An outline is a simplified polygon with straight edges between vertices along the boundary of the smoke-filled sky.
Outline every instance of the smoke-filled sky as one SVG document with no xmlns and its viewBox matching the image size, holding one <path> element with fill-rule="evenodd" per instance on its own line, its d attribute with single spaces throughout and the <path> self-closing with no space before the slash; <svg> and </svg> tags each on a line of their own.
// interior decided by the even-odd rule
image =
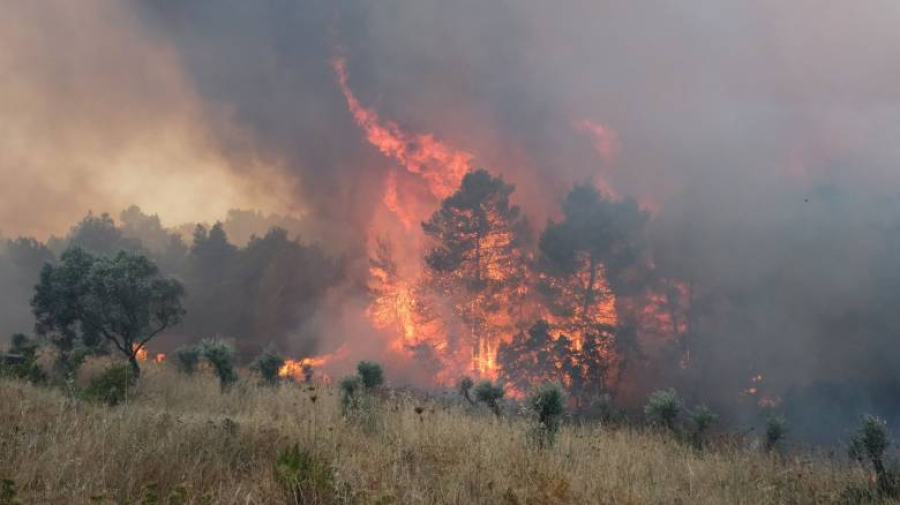
<svg viewBox="0 0 900 505">
<path fill-rule="evenodd" d="M 91 0 L 80 2 L 11 2 L 0 15 L 0 92 L 3 121 L 0 173 L 5 181 L 0 216 L 5 234 L 62 232 L 72 215 L 94 210 L 116 210 L 134 202 L 171 223 L 214 218 L 233 206 L 356 221 L 389 163 L 367 145 L 350 118 L 328 61 L 338 53 L 347 55 L 352 85 L 362 101 L 414 131 L 430 132 L 519 184 L 520 199 L 533 203 L 536 214 L 550 208 L 572 182 L 592 177 L 655 208 L 692 187 L 702 187 L 746 213 L 748 194 L 786 186 L 850 185 L 887 190 L 897 183 L 900 75 L 900 6 L 889 0 L 850 4 L 838 1 L 757 2 L 425 1 L 126 2 Z M 616 140 L 604 159 L 584 121 L 604 126 Z"/>
<path fill-rule="evenodd" d="M 345 57 L 350 88 L 362 103 L 409 131 L 431 134 L 517 185 L 516 197 L 538 224 L 556 213 L 558 201 L 572 184 L 589 179 L 621 196 L 633 196 L 653 213 L 658 261 L 704 281 L 707 290 L 730 293 L 742 316 L 713 319 L 744 322 L 739 328 L 706 328 L 723 333 L 730 350 L 767 344 L 774 351 L 761 357 L 775 373 L 820 376 L 833 369 L 889 368 L 887 361 L 900 355 L 891 335 L 900 325 L 886 316 L 896 295 L 882 293 L 884 280 L 896 274 L 888 235 L 900 214 L 900 3 L 893 0 L 646 1 L 436 0 L 114 1 L 12 0 L 0 11 L 0 177 L 0 230 L 6 235 L 60 233 L 88 209 L 116 211 L 134 202 L 169 224 L 215 219 L 236 206 L 305 217 L 338 229 L 363 230 L 379 203 L 392 161 L 368 143 L 349 112 L 331 63 L 335 57 Z"/>
</svg>

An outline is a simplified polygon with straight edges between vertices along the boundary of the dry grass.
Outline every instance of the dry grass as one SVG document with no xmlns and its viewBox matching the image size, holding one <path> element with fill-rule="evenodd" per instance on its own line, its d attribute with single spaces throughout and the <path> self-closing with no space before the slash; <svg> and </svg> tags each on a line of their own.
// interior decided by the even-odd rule
<svg viewBox="0 0 900 505">
<path fill-rule="evenodd" d="M 129 404 L 111 409 L 69 400 L 61 392 L 0 380 L 0 478 L 13 479 L 23 503 L 150 503 L 155 495 L 164 503 L 291 503 L 274 476 L 273 465 L 280 451 L 297 442 L 333 467 L 338 503 L 457 504 L 782 504 L 839 503 L 846 488 L 868 486 L 866 474 L 850 465 L 819 458 L 777 458 L 748 449 L 721 447 L 701 454 L 663 435 L 625 429 L 605 429 L 599 426 L 565 426 L 554 449 L 540 452 L 529 443 L 525 420 L 495 421 L 491 416 L 464 412 L 464 408 L 422 403 L 405 395 L 386 398 L 376 410 L 374 429 L 342 420 L 335 389 L 322 386 L 313 391 L 297 384 L 269 390 L 243 382 L 223 396 L 211 377 L 182 378 L 162 367 L 150 366 Z"/>
</svg>

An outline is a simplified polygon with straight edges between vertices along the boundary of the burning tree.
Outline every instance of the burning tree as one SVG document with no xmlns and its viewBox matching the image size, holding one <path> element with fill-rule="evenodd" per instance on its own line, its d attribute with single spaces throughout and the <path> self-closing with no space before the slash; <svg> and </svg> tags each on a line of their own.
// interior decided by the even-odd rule
<svg viewBox="0 0 900 505">
<path fill-rule="evenodd" d="M 595 398 L 606 392 L 607 387 L 605 379 L 610 366 L 610 358 L 607 350 L 615 336 L 615 329 L 610 326 L 601 326 L 585 336 L 580 346 L 565 335 L 552 336 L 550 324 L 540 319 L 526 332 L 519 333 L 509 341 L 499 345 L 497 359 L 502 379 L 513 386 L 517 392 L 524 393 L 534 385 L 544 382 L 561 384 L 579 406 L 591 397 Z"/>
<path fill-rule="evenodd" d="M 603 197 L 589 184 L 581 184 L 574 187 L 562 203 L 564 218 L 560 223 L 550 221 L 540 238 L 540 285 L 556 329 L 569 333 L 579 344 L 586 334 L 593 332 L 602 325 L 615 325 L 617 321 L 616 300 L 617 291 L 624 291 L 627 272 L 637 261 L 640 251 L 640 235 L 647 218 L 633 200 L 615 201 Z"/>
<path fill-rule="evenodd" d="M 512 334 L 514 318 L 512 312 L 518 301 L 525 276 L 525 263 L 521 248 L 525 224 L 518 207 L 511 204 L 509 199 L 515 187 L 483 170 L 466 173 L 459 190 L 443 201 L 441 206 L 423 226 L 424 233 L 435 241 L 435 246 L 426 256 L 428 284 L 438 294 L 452 301 L 456 314 L 468 329 L 472 354 L 473 369 L 484 375 L 492 374 L 495 366 L 494 357 L 501 334 Z"/>
<path fill-rule="evenodd" d="M 643 229 L 648 217 L 632 199 L 618 201 L 604 197 L 590 184 L 580 184 L 573 188 L 562 203 L 564 219 L 559 222 L 550 221 L 539 239 L 538 284 L 553 332 L 571 337 L 576 349 L 586 348 L 589 353 L 597 355 L 601 362 L 599 366 L 608 370 L 615 366 L 619 377 L 632 359 L 641 355 L 637 342 L 636 328 L 642 314 L 634 313 L 643 304 L 627 303 L 628 298 L 638 294 L 645 285 L 649 271 L 644 260 Z M 609 389 L 603 384 L 609 379 L 595 378 L 585 385 L 601 390 Z"/>
</svg>

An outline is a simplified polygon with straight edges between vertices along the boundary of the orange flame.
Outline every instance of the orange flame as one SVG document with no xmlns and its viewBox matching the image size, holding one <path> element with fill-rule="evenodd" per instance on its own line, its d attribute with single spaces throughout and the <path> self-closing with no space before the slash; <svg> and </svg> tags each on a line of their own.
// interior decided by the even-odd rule
<svg viewBox="0 0 900 505">
<path fill-rule="evenodd" d="M 296 380 L 303 380 L 307 374 L 308 367 L 318 367 L 323 365 L 327 362 L 327 358 L 319 358 L 309 357 L 296 360 L 288 359 L 279 370 L 278 375 L 282 378 L 292 378 Z"/>
<path fill-rule="evenodd" d="M 461 150 L 454 150 L 438 140 L 432 134 L 411 134 L 401 129 L 397 123 L 390 121 L 383 121 L 373 109 L 364 107 L 350 89 L 348 82 L 349 78 L 346 68 L 346 60 L 340 56 L 332 59 L 332 66 L 337 75 L 338 82 L 347 102 L 348 107 L 356 122 L 365 132 L 368 141 L 386 156 L 395 160 L 410 173 L 419 175 L 426 183 L 432 195 L 440 199 L 450 195 L 458 186 L 463 177 L 471 168 L 472 154 Z M 388 191 L 396 197 L 396 186 Z"/>
<path fill-rule="evenodd" d="M 410 354 L 424 350 L 439 361 L 438 383 L 467 372 L 493 379 L 498 373 L 497 353 L 500 342 L 508 342 L 518 330 L 518 321 L 545 319 L 551 325 L 554 339 L 566 334 L 580 348 L 585 331 L 600 324 L 612 326 L 617 325 L 619 300 L 611 292 L 601 266 L 595 277 L 579 275 L 553 288 L 570 299 L 568 305 L 575 308 L 567 313 L 550 309 L 531 289 L 539 280 L 517 271 L 509 256 L 484 257 L 484 270 L 478 277 L 500 282 L 521 274 L 523 279 L 514 291 L 488 300 L 475 295 L 467 300 L 435 299 L 421 287 L 430 280 L 421 263 L 425 252 L 419 223 L 428 217 L 444 199 L 457 190 L 465 174 L 471 170 L 474 157 L 470 152 L 453 148 L 429 134 L 411 133 L 395 122 L 381 117 L 375 109 L 365 106 L 350 88 L 346 58 L 338 56 L 330 61 L 349 111 L 369 143 L 398 165 L 387 173 L 382 203 L 405 231 L 395 252 L 382 243 L 383 231 L 369 230 L 370 260 L 368 288 L 374 298 L 365 312 L 373 326 L 389 335 L 391 349 Z M 609 125 L 584 120 L 573 123 L 574 128 L 588 134 L 595 150 L 607 165 L 614 163 L 621 146 L 617 133 Z M 638 310 L 639 316 L 659 322 L 660 334 L 676 335 L 685 331 L 675 312 L 666 309 L 664 296 L 660 294 L 653 308 Z M 484 244 L 484 251 L 502 251 L 511 238 L 499 235 L 488 238 L 496 242 Z M 588 304 L 571 303 L 588 285 L 597 296 L 587 296 Z M 611 198 L 616 194 L 603 181 L 597 181 L 601 191 Z M 509 310 L 488 312 L 483 308 L 491 303 L 506 306 Z M 511 256 L 521 264 L 530 260 L 520 249 Z M 397 264 L 395 254 L 403 261 Z"/>
</svg>

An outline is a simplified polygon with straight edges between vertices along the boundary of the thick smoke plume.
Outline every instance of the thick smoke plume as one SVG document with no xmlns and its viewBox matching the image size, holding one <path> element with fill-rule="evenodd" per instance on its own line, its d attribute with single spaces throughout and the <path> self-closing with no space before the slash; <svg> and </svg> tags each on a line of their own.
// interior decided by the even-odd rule
<svg viewBox="0 0 900 505">
<path fill-rule="evenodd" d="M 308 238 L 345 255 L 349 287 L 331 293 L 330 310 L 313 319 L 324 337 L 378 347 L 375 332 L 349 314 L 361 313 L 373 227 L 402 208 L 412 213 L 405 223 L 381 226 L 378 233 L 420 240 L 421 202 L 439 204 L 441 179 L 395 153 L 423 147 L 396 145 L 393 154 L 373 143 L 361 111 L 417 139 L 430 138 L 459 156 L 454 162 L 503 174 L 536 231 L 559 214 L 559 202 L 573 184 L 589 181 L 612 198 L 634 197 L 652 216 L 648 237 L 658 275 L 689 287 L 690 348 L 696 368 L 672 372 L 666 380 L 690 384 L 698 399 L 725 404 L 740 397 L 755 405 L 765 389 L 771 400 L 830 409 L 886 405 L 859 392 L 898 383 L 900 280 L 900 55 L 900 9 L 890 0 L 852 4 L 837 1 L 671 2 L 360 0 L 177 2 L 89 2 L 15 2 L 0 13 L 0 108 L 5 120 L 0 142 L 0 221 L 5 235 L 61 233 L 86 210 L 117 210 L 135 202 L 170 223 L 213 220 L 232 207 L 256 208 L 303 217 Z M 394 187 L 394 208 L 383 196 Z M 328 334 L 332 317 L 343 327 Z"/>
</svg>

